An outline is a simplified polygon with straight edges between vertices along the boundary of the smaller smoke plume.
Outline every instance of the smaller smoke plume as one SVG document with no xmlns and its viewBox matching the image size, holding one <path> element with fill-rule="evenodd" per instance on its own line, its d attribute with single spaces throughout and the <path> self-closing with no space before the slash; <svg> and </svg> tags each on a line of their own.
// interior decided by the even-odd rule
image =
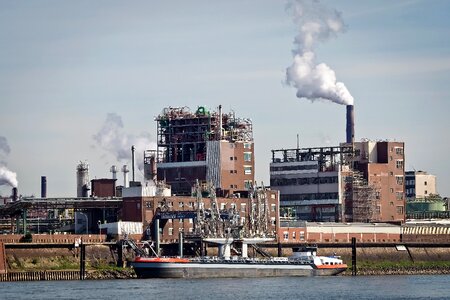
<svg viewBox="0 0 450 300">
<path fill-rule="evenodd" d="M 2 161 L 0 161 L 0 186 L 5 185 L 9 185 L 13 187 L 17 187 L 18 185 L 17 174 L 9 170 L 6 166 L 6 162 Z M 7 155 L 11 152 L 10 146 L 9 146 L 6 138 L 2 136 L 0 136 L 0 157 L 1 159 L 5 159 Z"/>
<path fill-rule="evenodd" d="M 143 154 L 144 150 L 155 149 L 156 147 L 155 143 L 151 141 L 149 133 L 143 133 L 139 135 L 132 135 L 124 133 L 123 129 L 124 127 L 122 119 L 118 114 L 112 113 L 108 113 L 106 119 L 101 128 L 93 137 L 99 147 L 111 154 L 120 162 L 131 160 L 131 146 L 134 145 L 136 149 L 136 162 L 140 170 L 143 166 Z"/>
<path fill-rule="evenodd" d="M 0 166 L 0 186 L 3 185 L 9 185 L 12 187 L 17 187 L 18 185 L 17 174 L 11 171 L 4 166 Z"/>
<path fill-rule="evenodd" d="M 2 136 L 0 136 L 0 152 L 4 153 L 3 154 L 3 155 L 7 155 L 9 154 L 11 150 L 9 146 L 6 138 Z"/>
<path fill-rule="evenodd" d="M 288 9 L 292 14 L 294 23 L 298 25 L 299 32 L 294 41 L 297 47 L 293 50 L 294 58 L 294 62 L 286 71 L 286 83 L 298 89 L 296 94 L 298 98 L 306 98 L 311 100 L 322 99 L 329 100 L 338 104 L 353 105 L 353 98 L 345 86 L 342 82 L 338 82 L 334 71 L 324 63 L 317 63 L 314 49 L 317 42 L 322 42 L 336 35 L 344 29 L 344 24 L 340 13 L 335 10 L 330 10 L 319 3 L 319 1 L 311 1 L 297 0 L 289 2 Z"/>
</svg>

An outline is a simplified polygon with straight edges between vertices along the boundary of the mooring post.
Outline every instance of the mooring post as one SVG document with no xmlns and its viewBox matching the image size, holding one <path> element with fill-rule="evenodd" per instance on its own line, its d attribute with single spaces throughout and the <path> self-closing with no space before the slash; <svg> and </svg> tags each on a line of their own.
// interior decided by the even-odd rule
<svg viewBox="0 0 450 300">
<path fill-rule="evenodd" d="M 117 253 L 118 257 L 117 262 L 117 266 L 121 268 L 123 267 L 123 244 L 122 240 L 121 240 L 116 243 L 117 247 Z"/>
<path fill-rule="evenodd" d="M 356 276 L 357 274 L 357 267 L 356 248 L 356 238 L 354 237 L 352 237 L 352 276 Z"/>
<path fill-rule="evenodd" d="M 183 256 L 183 233 L 181 230 L 179 233 L 179 255 L 181 259 Z"/>
<path fill-rule="evenodd" d="M 200 245 L 200 256 L 202 256 L 202 257 L 206 255 L 205 252 L 203 238 L 200 238 L 199 247 Z"/>
<path fill-rule="evenodd" d="M 281 242 L 278 242 L 277 247 L 278 245 L 278 257 L 282 257 L 282 247 Z"/>
<path fill-rule="evenodd" d="M 85 278 L 85 268 L 86 258 L 85 260 L 86 245 L 82 242 L 81 241 L 80 248 L 80 280 L 84 280 Z"/>
</svg>

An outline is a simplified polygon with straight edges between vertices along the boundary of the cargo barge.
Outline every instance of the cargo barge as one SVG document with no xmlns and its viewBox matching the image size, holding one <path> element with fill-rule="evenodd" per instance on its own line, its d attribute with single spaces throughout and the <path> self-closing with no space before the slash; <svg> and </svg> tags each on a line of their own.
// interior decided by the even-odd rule
<svg viewBox="0 0 450 300">
<path fill-rule="evenodd" d="M 289 257 L 255 258 L 241 257 L 201 257 L 191 258 L 149 257 L 137 257 L 133 263 L 131 264 L 139 278 L 216 278 L 237 277 L 241 278 L 250 277 L 273 277 L 296 276 L 327 276 L 336 275 L 346 270 L 347 266 L 338 256 L 316 256 L 316 248 L 298 248 L 293 250 L 293 255 Z"/>
</svg>

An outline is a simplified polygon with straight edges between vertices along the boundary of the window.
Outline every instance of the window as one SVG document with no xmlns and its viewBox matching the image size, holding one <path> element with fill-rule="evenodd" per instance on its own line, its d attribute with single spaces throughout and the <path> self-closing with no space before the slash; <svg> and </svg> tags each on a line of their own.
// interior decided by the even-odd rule
<svg viewBox="0 0 450 300">
<path fill-rule="evenodd" d="M 376 199 L 380 199 L 380 192 L 378 191 L 376 191 L 375 196 Z"/>
<path fill-rule="evenodd" d="M 243 203 L 241 205 L 241 212 L 246 212 L 246 205 L 247 204 Z"/>
<path fill-rule="evenodd" d="M 271 225 L 274 226 L 276 225 L 276 218 L 275 217 L 271 217 L 271 218 L 270 222 L 271 220 Z"/>
<path fill-rule="evenodd" d="M 403 214 L 404 211 L 403 206 L 397 206 L 396 208 L 397 214 Z"/>
<path fill-rule="evenodd" d="M 403 155 L 403 148 L 397 147 L 396 146 L 395 151 L 397 155 Z"/>
<path fill-rule="evenodd" d="M 399 185 L 403 185 L 403 176 L 396 176 L 396 183 Z"/>
<path fill-rule="evenodd" d="M 392 188 L 390 188 L 390 192 L 393 193 L 394 191 L 394 189 Z"/>
<path fill-rule="evenodd" d="M 191 218 L 187 219 L 189 220 L 189 224 L 192 224 L 193 223 L 193 219 Z"/>
<path fill-rule="evenodd" d="M 244 174 L 247 175 L 251 175 L 252 173 L 252 167 L 250 166 L 244 166 Z"/>
<path fill-rule="evenodd" d="M 234 160 L 237 160 L 237 157 L 234 157 Z"/>
<path fill-rule="evenodd" d="M 230 157 L 230 160 L 233 160 L 233 157 Z"/>
<path fill-rule="evenodd" d="M 181 209 L 184 205 L 184 203 L 183 202 L 179 202 L 179 206 Z"/>
<path fill-rule="evenodd" d="M 139 211 L 141 204 L 141 203 L 137 203 L 137 208 Z"/>
<path fill-rule="evenodd" d="M 396 163 L 396 168 L 401 169 L 403 168 L 403 160 L 397 160 Z"/>
<path fill-rule="evenodd" d="M 240 217 L 240 225 L 244 225 L 245 223 L 245 217 Z"/>
<path fill-rule="evenodd" d="M 252 160 L 252 153 L 250 152 L 244 152 L 244 161 L 249 162 Z"/>
<path fill-rule="evenodd" d="M 230 188 L 233 188 L 233 184 L 232 185 L 231 183 Z"/>
<path fill-rule="evenodd" d="M 188 231 L 189 233 L 193 233 L 193 228 L 189 228 Z"/>
<path fill-rule="evenodd" d="M 251 143 L 244 143 L 244 149 L 251 149 Z"/>
<path fill-rule="evenodd" d="M 252 186 L 252 181 L 250 180 L 244 180 L 244 186 L 246 190 L 247 188 L 247 190 L 251 188 Z"/>
<path fill-rule="evenodd" d="M 231 207 L 234 211 L 236 208 L 236 204 L 235 203 L 231 203 Z"/>
<path fill-rule="evenodd" d="M 271 211 L 274 212 L 276 211 L 276 204 L 271 204 Z"/>
<path fill-rule="evenodd" d="M 396 192 L 396 199 L 399 200 L 403 200 L 403 192 Z"/>
<path fill-rule="evenodd" d="M 173 235 L 173 228 L 169 228 L 168 230 L 168 234 L 171 235 Z"/>
<path fill-rule="evenodd" d="M 168 223 L 172 223 L 172 219 L 168 219 Z"/>
<path fill-rule="evenodd" d="M 427 191 L 428 190 L 425 190 L 425 194 L 428 194 Z"/>
<path fill-rule="evenodd" d="M 288 240 L 289 238 L 289 234 L 286 230 L 285 232 L 284 230 L 283 235 L 284 240 Z"/>
<path fill-rule="evenodd" d="M 424 185 L 427 186 L 427 181 L 424 181 Z"/>
<path fill-rule="evenodd" d="M 226 203 L 220 203 L 220 207 L 222 211 L 223 210 L 226 208 Z"/>
<path fill-rule="evenodd" d="M 292 239 L 294 239 L 295 241 L 296 237 L 296 231 L 293 231 L 292 235 Z"/>
<path fill-rule="evenodd" d="M 233 174 L 234 173 L 233 170 L 230 170 L 230 173 Z"/>
<path fill-rule="evenodd" d="M 305 239 L 305 235 L 304 231 L 300 231 L 300 241 L 304 241 Z"/>
</svg>

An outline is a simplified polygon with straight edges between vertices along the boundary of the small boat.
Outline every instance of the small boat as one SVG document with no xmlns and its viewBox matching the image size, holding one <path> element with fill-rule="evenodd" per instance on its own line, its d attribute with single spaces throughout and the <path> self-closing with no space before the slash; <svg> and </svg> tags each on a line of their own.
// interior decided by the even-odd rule
<svg viewBox="0 0 450 300">
<path fill-rule="evenodd" d="M 131 264 L 139 278 L 216 278 L 237 277 L 241 278 L 250 277 L 273 277 L 296 276 L 327 276 L 336 275 L 346 270 L 347 266 L 340 258 L 334 255 L 329 257 L 316 255 L 317 247 L 300 247 L 293 249 L 293 255 L 288 257 L 254 258 L 234 256 L 228 257 L 207 257 L 209 256 L 191 258 L 171 257 L 137 257 Z"/>
</svg>

